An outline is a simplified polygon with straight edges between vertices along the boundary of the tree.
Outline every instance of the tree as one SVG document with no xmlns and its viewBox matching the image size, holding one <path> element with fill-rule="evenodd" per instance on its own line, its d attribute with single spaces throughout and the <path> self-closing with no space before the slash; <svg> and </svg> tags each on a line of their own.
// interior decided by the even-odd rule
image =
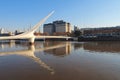
<svg viewBox="0 0 120 80">
<path fill-rule="evenodd" d="M 76 30 L 75 32 L 74 30 L 74 36 L 77 37 L 81 35 L 81 31 L 80 30 Z"/>
</svg>

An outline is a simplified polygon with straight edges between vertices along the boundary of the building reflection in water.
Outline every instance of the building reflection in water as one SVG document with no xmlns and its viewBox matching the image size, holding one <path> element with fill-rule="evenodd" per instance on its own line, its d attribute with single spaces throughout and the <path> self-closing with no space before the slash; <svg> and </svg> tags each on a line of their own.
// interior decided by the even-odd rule
<svg viewBox="0 0 120 80">
<path fill-rule="evenodd" d="M 81 49 L 90 51 L 101 52 L 106 52 L 115 53 L 119 53 L 120 51 L 120 44 L 118 43 L 120 43 L 118 40 L 117 42 L 113 41 L 105 41 L 107 42 L 101 41 L 103 42 L 77 42 L 72 45 L 72 43 L 69 43 L 70 48 L 68 47 L 69 52 L 68 50 L 69 53 L 72 49 L 71 50 L 71 46 L 74 50 L 78 50 Z M 59 50 L 57 51 L 61 51 L 63 50 Z M 66 45 L 66 47 L 67 47 L 67 46 Z M 64 47 L 64 49 L 65 49 L 65 48 Z"/>
<path fill-rule="evenodd" d="M 84 43 L 74 43 L 74 50 L 79 50 L 77 49 L 83 48 Z"/>
<path fill-rule="evenodd" d="M 1 42 L 0 45 L 1 49 L 8 49 L 9 48 L 13 50 L 12 51 L 10 50 L 9 52 L 9 50 L 1 52 L 0 53 L 0 56 L 14 55 L 18 55 L 27 57 L 33 60 L 41 66 L 47 70 L 50 71 L 51 74 L 54 74 L 55 73 L 54 69 L 53 69 L 40 59 L 41 58 L 35 57 L 37 56 L 33 53 L 43 51 L 49 54 L 52 54 L 56 56 L 64 56 L 70 54 L 71 50 L 71 43 L 69 42 L 44 42 L 46 43 L 42 42 L 41 43 L 39 42 L 34 45 L 30 46 L 27 46 L 29 45 L 25 42 L 19 43 L 14 41 L 11 41 L 7 42 Z M 17 45 L 21 46 L 25 46 L 23 48 L 25 49 L 19 50 L 13 49 L 11 48 L 13 47 L 17 47 Z M 27 48 L 24 48 L 25 47 Z M 0 50 L 1 51 L 3 50 L 1 50 Z"/>
<path fill-rule="evenodd" d="M 43 52 L 46 52 L 48 54 L 53 54 L 55 56 L 60 56 L 58 57 L 65 56 L 66 56 L 70 54 L 71 50 L 71 46 L 72 46 L 70 42 L 45 42 L 47 43 L 43 46 L 46 47 L 47 47 L 51 45 L 57 45 L 62 47 L 57 47 L 53 49 L 46 50 Z"/>
<path fill-rule="evenodd" d="M 14 45 L 15 47 L 15 40 L 10 40 L 8 41 L 7 39 L 6 41 L 2 42 L 4 41 L 0 42 L 0 48 L 3 49 L 5 48 L 3 47 L 7 47 L 12 48 Z M 8 46 L 8 44 L 9 44 L 9 45 Z"/>
<path fill-rule="evenodd" d="M 112 41 L 114 42 L 110 41 L 111 42 L 107 41 L 109 42 L 92 42 L 84 43 L 84 47 L 83 45 L 84 50 L 86 50 L 98 52 L 112 52 L 112 53 L 116 52 L 120 52 L 120 43 L 119 45 L 120 42 L 116 42 Z"/>
<path fill-rule="evenodd" d="M 120 56 L 119 55 L 111 55 L 109 56 L 109 52 L 120 52 L 120 45 L 119 45 L 119 42 L 36 42 L 34 46 L 28 46 L 28 44 L 26 42 L 19 43 L 13 42 L 0 43 L 0 56 L 2 57 L 1 59 L 1 66 L 0 67 L 1 75 L 0 78 L 2 80 L 16 80 L 16 79 L 21 79 L 21 80 L 34 80 L 34 79 L 38 79 L 38 80 L 112 80 L 115 79 L 116 76 L 116 79 L 118 79 L 119 80 L 119 71 L 120 69 L 119 68 L 120 67 L 119 62 Z M 41 67 L 38 67 L 38 65 L 35 65 L 33 63 L 30 62 L 30 63 L 26 64 L 26 58 L 22 58 L 20 56 L 23 56 L 28 58 L 31 59 L 31 60 L 27 60 L 27 61 L 31 61 L 32 60 L 35 61 L 36 63 L 39 64 Z M 42 57 L 42 59 L 46 60 L 45 62 L 43 61 L 38 57 L 36 55 L 38 55 L 41 50 L 43 54 L 40 54 L 41 57 Z M 98 55 L 101 54 L 102 52 L 105 52 L 106 54 L 105 55 Z M 11 56 L 9 57 L 8 55 L 21 55 L 16 57 L 16 56 Z M 54 57 L 54 54 L 55 56 L 64 56 L 64 57 L 60 57 L 59 58 Z M 53 56 L 47 56 L 45 54 L 50 54 L 50 55 L 53 55 Z M 51 76 L 51 75 L 49 75 L 50 72 L 51 74 L 56 74 Z M 95 51 L 94 54 L 90 54 L 93 53 L 91 51 Z M 65 56 L 70 55 L 70 57 L 65 57 Z M 70 55 L 72 53 L 72 54 L 77 54 L 77 55 Z M 20 57 L 18 60 L 16 60 L 18 57 Z M 18 63 L 20 58 L 20 64 Z M 16 63 L 20 65 L 16 66 Z M 52 65 L 52 67 L 50 67 L 49 65 Z M 25 64 L 25 65 L 21 65 L 21 64 Z M 7 78 L 7 79 L 3 79 L 3 78 Z M 6 56 L 6 57 L 3 57 L 3 56 Z M 21 59 L 24 59 L 21 61 Z M 16 60 L 15 62 L 13 60 Z M 41 68 L 44 70 L 41 70 Z M 2 47 L 3 45 L 4 47 Z M 88 50 L 89 52 L 87 52 Z M 37 54 L 35 54 L 37 52 Z M 46 53 L 44 54 L 44 52 Z M 99 52 L 99 54 L 97 52 Z M 95 56 L 94 54 L 96 54 Z M 13 59 L 13 57 L 15 58 Z M 46 63 L 48 63 L 47 65 Z M 19 67 L 18 69 L 17 67 Z M 17 46 L 17 49 L 16 49 Z M 5 50 L 8 49 L 8 50 Z M 107 52 L 108 52 L 108 55 Z"/>
<path fill-rule="evenodd" d="M 55 73 L 54 69 L 53 69 L 40 59 L 41 58 L 36 57 L 36 55 L 34 53 L 37 51 L 42 51 L 48 49 L 53 49 L 51 47 L 42 48 L 38 49 L 35 49 L 35 46 L 33 45 L 29 46 L 28 47 L 28 49 L 24 50 L 26 49 L 22 50 L 8 51 L 0 52 L 0 56 L 14 55 L 18 55 L 27 57 L 33 60 L 41 66 L 47 70 L 50 71 L 51 74 L 54 74 Z M 17 45 L 18 43 L 14 44 L 16 43 L 12 41 L 13 42 L 2 42 L 0 43 L 0 47 L 3 49 L 7 48 L 11 48 L 13 46 Z M 25 45 L 21 45 L 23 46 L 27 46 L 27 45 L 23 44 Z M 55 45 L 54 47 L 52 46 L 54 49 Z M 19 44 L 19 45 L 20 45 L 21 44 Z"/>
<path fill-rule="evenodd" d="M 119 42 L 120 44 L 119 40 L 118 42 L 107 41 L 109 42 L 84 42 L 76 43 L 72 44 L 71 42 L 62 42 L 58 41 L 54 42 L 56 41 L 50 42 L 52 41 L 46 41 L 48 42 L 43 43 L 45 42 L 36 42 L 35 46 L 34 47 L 36 48 L 35 51 L 43 51 L 48 54 L 51 54 L 55 56 L 66 56 L 70 54 L 72 50 L 76 50 L 81 48 L 85 50 L 93 51 L 98 52 L 120 52 L 120 47 Z M 0 44 L 1 52 L 2 50 L 2 49 L 15 47 L 19 46 L 23 46 L 26 47 L 27 50 L 29 46 L 28 45 L 25 41 L 25 43 L 21 43 L 15 42 L 13 39 L 12 41 L 1 43 Z"/>
</svg>

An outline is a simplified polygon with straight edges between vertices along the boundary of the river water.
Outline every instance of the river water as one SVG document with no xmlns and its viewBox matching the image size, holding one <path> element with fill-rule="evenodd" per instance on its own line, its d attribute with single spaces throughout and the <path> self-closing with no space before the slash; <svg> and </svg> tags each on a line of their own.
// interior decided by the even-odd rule
<svg viewBox="0 0 120 80">
<path fill-rule="evenodd" d="M 19 42 L 12 41 L 8 42 L 1 42 L 0 45 L 0 80 L 120 80 L 120 42 L 73 42 L 55 41 L 57 42 L 45 41 L 41 41 L 35 42 L 35 45 L 29 46 L 27 42 Z"/>
</svg>

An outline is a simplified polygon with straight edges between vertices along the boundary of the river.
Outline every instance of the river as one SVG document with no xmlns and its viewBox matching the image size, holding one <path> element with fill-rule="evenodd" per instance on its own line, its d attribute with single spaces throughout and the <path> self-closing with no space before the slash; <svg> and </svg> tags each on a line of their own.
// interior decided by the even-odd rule
<svg viewBox="0 0 120 80">
<path fill-rule="evenodd" d="M 74 42 L 54 41 L 36 41 L 35 44 L 30 46 L 27 42 L 19 42 L 13 41 L 7 42 L 0 42 L 0 80 L 120 80 L 120 42 Z"/>
</svg>

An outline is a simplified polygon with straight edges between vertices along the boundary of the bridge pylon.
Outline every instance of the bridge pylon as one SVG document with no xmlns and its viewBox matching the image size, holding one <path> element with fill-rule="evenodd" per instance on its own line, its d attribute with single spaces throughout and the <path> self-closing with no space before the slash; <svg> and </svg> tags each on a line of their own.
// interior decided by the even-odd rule
<svg viewBox="0 0 120 80">
<path fill-rule="evenodd" d="M 35 41 L 35 37 L 31 37 L 33 38 L 29 38 L 29 44 L 32 45 L 33 45 Z"/>
<path fill-rule="evenodd" d="M 50 14 L 49 14 L 39 22 L 30 30 L 21 34 L 12 36 L 6 36 L 0 37 L 0 40 L 6 40 L 19 39 L 28 39 L 30 44 L 34 44 L 35 38 L 34 32 L 48 19 L 54 12 L 53 10 Z"/>
</svg>

